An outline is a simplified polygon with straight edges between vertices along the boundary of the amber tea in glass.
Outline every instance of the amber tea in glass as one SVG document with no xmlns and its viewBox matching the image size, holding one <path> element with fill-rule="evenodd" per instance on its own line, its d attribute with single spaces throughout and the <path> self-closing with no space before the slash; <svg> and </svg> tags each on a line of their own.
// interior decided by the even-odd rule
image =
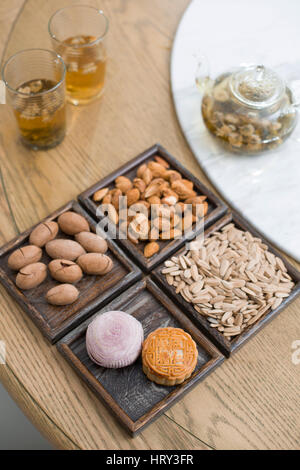
<svg viewBox="0 0 300 470">
<path fill-rule="evenodd" d="M 104 90 L 105 77 L 107 57 L 106 54 L 106 38 L 108 30 L 108 21 L 103 12 L 91 6 L 75 5 L 58 10 L 52 17 L 49 22 L 49 31 L 55 51 L 61 55 L 66 65 L 66 83 L 67 97 L 70 102 L 76 105 L 89 103 L 102 95 Z"/>
<path fill-rule="evenodd" d="M 47 149 L 55 146 L 63 140 L 66 126 L 65 95 L 65 67 L 61 58 L 51 51 L 40 49 L 31 49 L 17 53 L 6 62 L 2 73 L 6 88 L 6 102 L 12 106 L 18 125 L 22 142 L 27 146 L 34 149 Z"/>
</svg>

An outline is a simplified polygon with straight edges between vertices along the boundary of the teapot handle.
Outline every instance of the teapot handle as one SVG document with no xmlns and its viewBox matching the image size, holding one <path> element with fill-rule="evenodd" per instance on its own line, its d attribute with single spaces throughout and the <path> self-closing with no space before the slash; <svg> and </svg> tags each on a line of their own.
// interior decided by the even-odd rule
<svg viewBox="0 0 300 470">
<path fill-rule="evenodd" d="M 292 105 L 297 108 L 300 107 L 300 81 L 299 79 L 295 79 L 297 80 L 294 80 L 289 83 L 289 87 L 292 93 L 293 100 Z"/>
<path fill-rule="evenodd" d="M 207 87 L 212 81 L 210 77 L 209 67 L 209 63 L 207 57 L 199 52 L 197 52 L 193 54 L 197 62 L 197 66 L 196 70 L 195 79 L 196 84 L 200 92 L 203 93 L 206 89 Z"/>
</svg>

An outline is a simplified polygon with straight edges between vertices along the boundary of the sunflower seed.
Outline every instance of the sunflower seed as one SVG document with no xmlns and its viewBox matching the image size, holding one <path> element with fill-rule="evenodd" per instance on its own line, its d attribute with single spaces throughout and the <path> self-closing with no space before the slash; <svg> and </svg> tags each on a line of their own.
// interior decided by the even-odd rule
<svg viewBox="0 0 300 470">
<path fill-rule="evenodd" d="M 247 327 L 252 325 L 271 309 L 276 309 L 282 303 L 283 299 L 289 297 L 291 291 L 295 285 L 282 260 L 269 251 L 267 246 L 257 237 L 253 237 L 250 232 L 244 232 L 231 223 L 218 231 L 213 233 L 192 250 L 183 252 L 180 256 L 173 256 L 165 262 L 162 272 L 166 277 L 167 283 L 174 288 L 176 294 L 181 295 L 200 314 L 206 317 L 210 325 L 222 333 L 229 340 L 240 333 Z"/>
</svg>

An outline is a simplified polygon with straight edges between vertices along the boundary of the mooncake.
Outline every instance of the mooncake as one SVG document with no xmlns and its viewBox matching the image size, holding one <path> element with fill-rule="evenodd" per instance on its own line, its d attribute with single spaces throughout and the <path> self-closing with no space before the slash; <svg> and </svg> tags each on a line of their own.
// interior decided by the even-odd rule
<svg viewBox="0 0 300 470">
<path fill-rule="evenodd" d="M 142 351 L 143 371 L 149 379 L 157 384 L 171 386 L 179 384 L 183 382 L 190 377 L 196 367 L 198 354 L 196 344 L 188 333 L 179 328 L 166 327 L 168 328 L 160 328 L 150 333 L 144 342 Z"/>
<path fill-rule="evenodd" d="M 119 368 L 127 366 L 133 363 L 141 353 L 142 345 L 144 337 L 143 328 L 140 322 L 130 315 L 121 311 L 110 311 L 99 315 L 89 324 L 86 335 L 86 346 L 88 354 L 92 361 L 101 366 L 109 368 Z"/>
</svg>

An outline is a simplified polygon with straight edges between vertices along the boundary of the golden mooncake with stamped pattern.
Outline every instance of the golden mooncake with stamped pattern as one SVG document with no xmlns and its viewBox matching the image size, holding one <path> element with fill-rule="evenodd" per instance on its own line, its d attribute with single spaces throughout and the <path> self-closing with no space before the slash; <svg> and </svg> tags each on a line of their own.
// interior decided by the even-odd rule
<svg viewBox="0 0 300 470">
<path fill-rule="evenodd" d="M 196 344 L 188 333 L 179 328 L 168 327 L 157 329 L 150 334 L 144 342 L 142 351 L 143 371 L 149 379 L 157 384 L 171 386 L 180 384 L 192 375 L 197 363 L 198 352 Z"/>
</svg>

